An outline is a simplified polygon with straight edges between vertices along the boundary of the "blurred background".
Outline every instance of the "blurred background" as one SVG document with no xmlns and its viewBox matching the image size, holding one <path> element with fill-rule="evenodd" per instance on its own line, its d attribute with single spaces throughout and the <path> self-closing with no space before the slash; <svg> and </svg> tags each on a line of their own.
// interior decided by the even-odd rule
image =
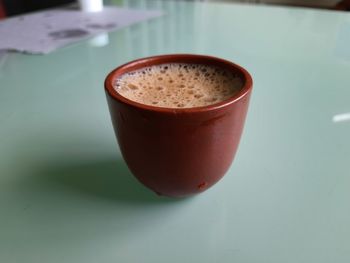
<svg viewBox="0 0 350 263">
<path fill-rule="evenodd" d="M 350 10 L 350 0 L 191 0 L 196 1 L 235 2 L 254 4 L 281 5 L 296 6 L 314 8 L 330 9 L 348 11 Z M 44 9 L 76 2 L 72 0 L 0 0 L 0 19 L 6 17 L 30 12 Z M 104 3 L 107 4 L 113 2 L 128 2 L 128 0 L 105 0 Z M 190 0 L 184 0 L 187 1 L 192 1 Z"/>
</svg>

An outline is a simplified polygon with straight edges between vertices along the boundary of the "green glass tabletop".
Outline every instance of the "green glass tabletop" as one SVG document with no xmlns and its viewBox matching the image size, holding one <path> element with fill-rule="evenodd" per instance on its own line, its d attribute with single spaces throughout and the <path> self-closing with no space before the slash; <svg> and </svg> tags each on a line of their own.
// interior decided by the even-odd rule
<svg viewBox="0 0 350 263">
<path fill-rule="evenodd" d="M 89 40 L 58 50 L 48 55 L 0 54 L 0 263 L 61 263 L 160 262 L 175 263 L 182 262 L 297 263 L 350 262 L 350 14 L 343 12 L 321 11 L 306 9 L 212 3 L 132 0 L 115 2 L 120 5 L 144 9 L 160 9 L 166 12 L 164 16 L 109 33 L 104 46 Z M 174 199 L 159 197 L 139 184 L 130 173 L 122 159 L 113 133 L 103 87 L 104 78 L 111 69 L 132 59 L 164 53 L 197 53 L 217 56 L 242 64 L 254 77 L 254 90 L 244 132 L 236 158 L 227 175 L 211 189 L 202 194 L 187 199 Z"/>
</svg>

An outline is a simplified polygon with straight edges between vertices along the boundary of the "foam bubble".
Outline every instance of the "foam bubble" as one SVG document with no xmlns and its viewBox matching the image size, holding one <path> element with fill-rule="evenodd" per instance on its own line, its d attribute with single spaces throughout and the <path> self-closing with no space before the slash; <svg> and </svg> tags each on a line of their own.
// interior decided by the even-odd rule
<svg viewBox="0 0 350 263">
<path fill-rule="evenodd" d="M 132 90 L 137 90 L 138 88 L 136 85 L 132 84 L 128 84 L 127 87 Z"/>
<path fill-rule="evenodd" d="M 205 106 L 225 100 L 237 93 L 241 88 L 243 84 L 242 80 L 236 75 L 216 67 L 196 64 L 187 64 L 174 63 L 158 65 L 127 73 L 118 78 L 114 84 L 115 90 L 123 96 L 129 99 L 143 104 L 160 107 L 175 108 L 187 108 Z"/>
</svg>

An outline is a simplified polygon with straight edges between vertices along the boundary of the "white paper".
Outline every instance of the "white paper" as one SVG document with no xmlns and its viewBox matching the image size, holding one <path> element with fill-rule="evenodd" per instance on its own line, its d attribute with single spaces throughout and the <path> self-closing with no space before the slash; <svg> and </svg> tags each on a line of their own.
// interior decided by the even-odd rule
<svg viewBox="0 0 350 263">
<path fill-rule="evenodd" d="M 6 19 L 0 22 L 0 50 L 12 50 L 36 54 L 45 54 L 51 52 L 60 47 L 106 32 L 114 30 L 148 19 L 163 15 L 162 11 L 135 10 L 111 7 L 107 7 L 100 12 L 94 12 L 92 13 L 66 9 L 54 9 L 47 11 Z"/>
</svg>

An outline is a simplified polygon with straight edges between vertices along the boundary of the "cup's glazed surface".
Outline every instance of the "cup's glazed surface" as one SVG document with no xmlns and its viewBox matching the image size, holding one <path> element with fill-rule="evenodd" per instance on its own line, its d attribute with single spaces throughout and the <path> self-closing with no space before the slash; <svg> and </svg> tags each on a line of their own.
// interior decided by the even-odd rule
<svg viewBox="0 0 350 263">
<path fill-rule="evenodd" d="M 232 162 L 238 146 L 242 132 L 248 107 L 252 86 L 252 78 L 246 70 L 231 62 L 217 58 L 208 56 L 184 54 L 155 56 L 132 61 L 117 68 L 108 75 L 105 81 L 105 89 L 112 121 L 117 139 L 123 156 L 130 170 L 140 182 L 160 195 L 179 197 L 199 193 L 210 187 L 223 177 Z M 116 92 L 113 86 L 115 79 L 125 73 L 154 65 L 167 63 L 184 63 L 203 64 L 211 66 L 217 66 L 235 73 L 242 78 L 244 84 L 239 92 L 227 100 L 203 107 L 189 108 L 163 108 L 141 104 L 127 99 Z"/>
</svg>

